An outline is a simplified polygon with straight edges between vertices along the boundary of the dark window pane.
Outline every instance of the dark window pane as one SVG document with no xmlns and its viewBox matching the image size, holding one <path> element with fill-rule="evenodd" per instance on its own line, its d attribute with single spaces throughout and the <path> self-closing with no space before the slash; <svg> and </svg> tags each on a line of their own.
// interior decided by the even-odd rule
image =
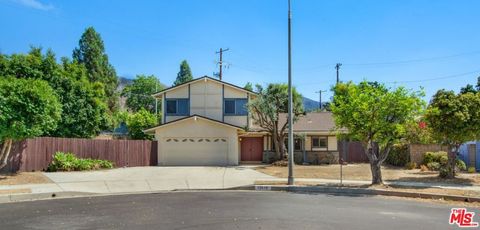
<svg viewBox="0 0 480 230">
<path fill-rule="evenodd" d="M 319 142 L 319 138 L 312 138 L 312 146 L 315 147 L 319 147 L 320 146 Z"/>
<path fill-rule="evenodd" d="M 300 139 L 295 139 L 294 142 L 295 142 L 294 145 L 294 149 L 297 150 L 302 150 L 302 140 Z"/>
<path fill-rule="evenodd" d="M 176 114 L 177 112 L 177 104 L 176 100 L 167 100 L 166 105 L 166 110 L 167 114 Z"/>
<path fill-rule="evenodd" d="M 180 115 L 189 115 L 189 103 L 188 99 L 179 99 L 178 102 L 177 114 Z"/>
<path fill-rule="evenodd" d="M 235 99 L 236 115 L 246 115 L 248 114 L 246 106 L 247 102 L 247 99 L 237 99 L 236 101 Z"/>
<path fill-rule="evenodd" d="M 235 100 L 225 100 L 224 113 L 227 114 L 235 114 Z"/>
<path fill-rule="evenodd" d="M 321 138 L 319 139 L 320 141 L 319 145 L 320 143 L 320 146 L 318 147 L 325 148 L 327 147 L 327 138 Z"/>
</svg>

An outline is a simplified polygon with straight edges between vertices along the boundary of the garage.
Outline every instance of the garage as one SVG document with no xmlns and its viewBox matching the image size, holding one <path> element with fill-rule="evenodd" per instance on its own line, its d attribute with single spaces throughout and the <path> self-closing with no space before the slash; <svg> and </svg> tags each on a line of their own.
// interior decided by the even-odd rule
<svg viewBox="0 0 480 230">
<path fill-rule="evenodd" d="M 146 133 L 154 134 L 158 144 L 158 165 L 163 166 L 214 166 L 239 165 L 239 148 L 238 133 L 243 128 L 197 115 L 192 116 L 183 118 L 173 121 L 145 130 Z"/>
<path fill-rule="evenodd" d="M 165 165 L 182 165 L 186 166 L 191 165 L 203 165 L 207 166 L 218 165 L 228 165 L 228 146 L 229 144 L 226 137 L 211 138 L 207 137 L 184 137 L 180 138 L 174 137 L 169 137 L 163 139 L 164 152 L 165 154 L 164 159 Z"/>
</svg>

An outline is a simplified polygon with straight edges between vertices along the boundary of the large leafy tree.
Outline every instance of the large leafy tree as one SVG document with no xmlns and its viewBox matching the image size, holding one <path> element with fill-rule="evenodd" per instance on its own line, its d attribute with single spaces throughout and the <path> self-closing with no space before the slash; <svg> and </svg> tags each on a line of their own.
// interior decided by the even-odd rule
<svg viewBox="0 0 480 230">
<path fill-rule="evenodd" d="M 156 125 L 157 124 L 157 120 L 154 114 L 144 109 L 140 109 L 138 112 L 128 115 L 126 122 L 128 129 L 129 137 L 132 139 L 145 139 L 149 140 L 153 139 L 153 135 L 147 134 L 146 134 L 142 131 L 146 129 L 146 128 L 150 128 Z"/>
<path fill-rule="evenodd" d="M 61 75 L 56 80 L 48 82 L 55 89 L 63 106 L 62 118 L 59 123 L 57 128 L 49 134 L 53 136 L 66 137 L 80 137 L 87 138 L 97 135 L 100 131 L 108 128 L 111 122 L 108 113 L 108 109 L 107 105 L 104 101 L 105 96 L 102 84 L 89 82 L 86 76 L 86 70 L 84 66 L 64 58 L 60 67 Z"/>
<path fill-rule="evenodd" d="M 7 163 L 13 141 L 41 135 L 55 128 L 60 117 L 61 113 L 61 106 L 55 93 L 48 83 L 42 80 L 32 79 L 17 79 L 13 77 L 2 77 L 0 79 L 0 142 L 2 145 L 0 152 L 0 169 L 4 167 Z"/>
<path fill-rule="evenodd" d="M 286 149 L 285 144 L 286 132 L 289 124 L 283 120 L 284 124 L 280 119 L 280 114 L 288 112 L 288 85 L 284 84 L 269 84 L 265 90 L 258 85 L 257 88 L 258 95 L 248 103 L 248 108 L 255 123 L 262 131 L 269 132 L 272 136 L 275 148 L 277 159 L 286 156 Z M 296 121 L 299 115 L 303 113 L 303 109 L 302 96 L 293 87 L 292 92 L 293 98 L 293 120 Z"/>
<path fill-rule="evenodd" d="M 477 79 L 477 83 L 476 86 L 470 85 L 472 84 L 467 84 L 466 86 L 461 88 L 460 93 L 463 94 L 471 92 L 469 93 L 475 93 L 480 92 L 480 75 Z"/>
<path fill-rule="evenodd" d="M 115 93 L 118 85 L 118 78 L 115 69 L 109 62 L 108 56 L 105 51 L 104 43 L 99 33 L 92 27 L 88 27 L 82 35 L 79 41 L 79 46 L 73 50 L 73 59 L 80 64 L 84 64 L 87 70 L 87 76 L 91 82 L 101 82 L 104 86 L 105 93 L 109 109 L 112 111 L 117 107 L 118 95 Z"/>
<path fill-rule="evenodd" d="M 422 94 L 421 92 L 413 92 L 401 87 L 394 89 L 389 89 L 385 85 L 374 82 L 364 82 L 358 84 L 350 83 L 339 83 L 334 88 L 334 100 L 331 106 L 337 128 L 347 128 L 349 138 L 360 141 L 363 145 L 366 154 L 369 160 L 372 174 L 372 184 L 383 184 L 381 166 L 387 157 L 394 144 L 402 139 L 405 135 L 405 126 L 414 120 L 423 107 L 423 102 L 419 99 Z"/>
<path fill-rule="evenodd" d="M 155 111 L 155 99 L 151 95 L 156 92 L 165 88 L 163 84 L 162 85 L 156 76 L 152 75 L 148 76 L 144 75 L 137 75 L 132 84 L 125 87 L 122 92 L 122 96 L 126 97 L 126 105 L 131 111 L 136 112 L 143 108 L 152 113 L 156 112 Z M 160 107 L 160 104 L 157 105 Z"/>
<path fill-rule="evenodd" d="M 452 178 L 455 176 L 455 164 L 460 145 L 466 141 L 478 139 L 480 136 L 480 93 L 475 93 L 467 92 L 456 94 L 453 91 L 439 90 L 433 97 L 428 107 L 426 115 L 427 124 L 433 132 L 434 136 L 440 144 L 448 145 L 448 165 L 442 170 L 446 170 L 445 177 Z"/>
<path fill-rule="evenodd" d="M 189 81 L 193 79 L 191 70 L 186 60 L 183 60 L 180 65 L 180 69 L 177 75 L 177 77 L 174 83 L 174 85 L 177 85 L 182 84 Z"/>
<path fill-rule="evenodd" d="M 45 80 L 54 90 L 63 108 L 61 119 L 58 123 L 57 128 L 43 134 L 64 137 L 90 137 L 96 135 L 100 130 L 108 128 L 109 120 L 105 99 L 103 84 L 99 82 L 92 83 L 88 80 L 86 68 L 81 64 L 63 57 L 61 65 L 57 63 L 54 53 L 49 50 L 43 55 L 40 48 L 33 47 L 28 54 L 22 54 L 2 55 L 2 64 L 0 64 L 0 76 L 9 76 L 18 78 L 35 79 Z"/>
</svg>

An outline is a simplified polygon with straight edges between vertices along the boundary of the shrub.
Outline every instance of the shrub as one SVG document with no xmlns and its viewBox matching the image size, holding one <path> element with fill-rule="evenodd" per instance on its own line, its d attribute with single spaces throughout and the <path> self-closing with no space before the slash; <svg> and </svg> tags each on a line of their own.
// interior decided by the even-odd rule
<svg viewBox="0 0 480 230">
<path fill-rule="evenodd" d="M 469 167 L 468 169 L 468 173 L 475 173 L 476 171 L 475 167 Z"/>
<path fill-rule="evenodd" d="M 436 162 L 431 162 L 427 164 L 428 169 L 432 171 L 437 171 L 439 170 L 441 166 L 440 163 Z"/>
<path fill-rule="evenodd" d="M 425 165 L 421 164 L 423 165 L 420 165 L 420 169 L 422 172 L 425 171 L 429 171 L 429 168 Z"/>
<path fill-rule="evenodd" d="M 405 166 L 410 160 L 410 158 L 408 150 L 408 145 L 395 145 L 392 149 L 387 157 L 386 162 L 387 163 L 390 165 L 397 166 Z"/>
<path fill-rule="evenodd" d="M 446 160 L 448 161 L 447 153 L 443 151 L 438 151 L 440 152 L 426 152 L 424 156 L 423 163 L 423 164 L 428 165 L 428 163 L 434 162 L 441 163 L 441 162 Z"/>
<path fill-rule="evenodd" d="M 409 162 L 404 166 L 409 170 L 411 170 L 417 168 L 417 164 L 414 162 Z"/>
<path fill-rule="evenodd" d="M 448 175 L 448 167 L 441 167 L 439 170 L 439 176 L 442 178 L 446 178 Z"/>
<path fill-rule="evenodd" d="M 72 153 L 68 153 L 58 152 L 54 154 L 52 161 L 49 165 L 47 171 L 53 172 L 58 171 L 77 171 L 94 170 L 104 168 L 113 168 L 113 163 L 109 161 L 105 160 L 94 159 L 86 158 L 88 159 L 78 158 Z"/>
<path fill-rule="evenodd" d="M 465 171 L 467 169 L 466 166 L 465 162 L 462 160 L 457 158 L 456 161 L 456 166 L 458 170 L 455 171 Z"/>
</svg>

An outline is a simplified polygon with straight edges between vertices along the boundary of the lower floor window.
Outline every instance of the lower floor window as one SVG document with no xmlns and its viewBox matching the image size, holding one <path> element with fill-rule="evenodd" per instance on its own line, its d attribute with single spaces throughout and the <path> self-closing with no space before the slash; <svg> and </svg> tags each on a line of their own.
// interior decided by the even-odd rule
<svg viewBox="0 0 480 230">
<path fill-rule="evenodd" d="M 327 137 L 312 137 L 312 148 L 327 148 Z"/>
</svg>

